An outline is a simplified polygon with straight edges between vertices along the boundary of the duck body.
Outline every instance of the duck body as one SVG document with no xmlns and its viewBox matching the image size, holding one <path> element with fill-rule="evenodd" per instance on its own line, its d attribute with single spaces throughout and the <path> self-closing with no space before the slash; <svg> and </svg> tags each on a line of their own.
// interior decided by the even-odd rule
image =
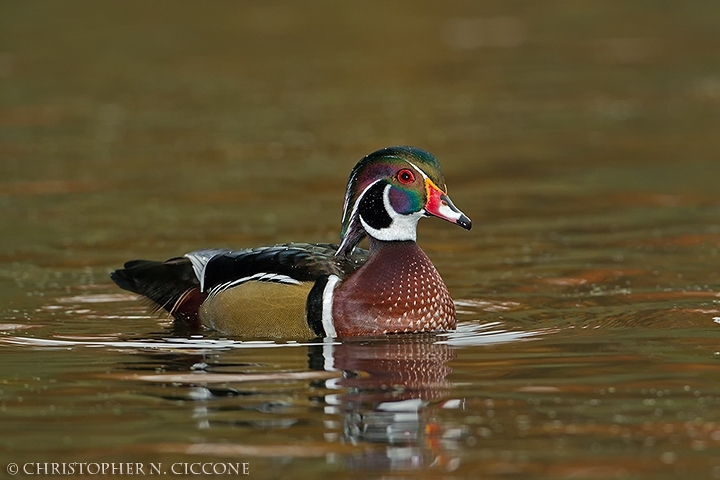
<svg viewBox="0 0 720 480">
<path fill-rule="evenodd" d="M 289 338 L 338 337 L 407 332 L 441 331 L 454 329 L 456 324 L 454 304 L 441 277 L 428 257 L 416 243 L 416 223 L 423 216 L 437 216 L 470 229 L 470 220 L 455 207 L 447 196 L 439 164 L 431 154 L 412 147 L 391 147 L 368 155 L 358 163 L 351 174 L 346 193 L 340 245 L 293 243 L 239 250 L 210 249 L 197 251 L 163 262 L 134 259 L 110 276 L 122 288 L 145 296 L 159 307 L 166 310 L 178 321 L 193 327 L 204 326 L 226 334 L 248 338 Z M 369 251 L 356 247 L 365 236 L 369 237 Z"/>
</svg>

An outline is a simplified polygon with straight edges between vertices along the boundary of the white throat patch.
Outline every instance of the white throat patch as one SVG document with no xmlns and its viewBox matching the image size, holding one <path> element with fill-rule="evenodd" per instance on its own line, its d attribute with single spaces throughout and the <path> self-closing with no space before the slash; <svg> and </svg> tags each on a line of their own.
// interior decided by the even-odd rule
<svg viewBox="0 0 720 480">
<path fill-rule="evenodd" d="M 423 217 L 425 213 L 424 209 L 414 213 L 406 215 L 397 213 L 393 208 L 390 202 L 389 192 L 392 186 L 388 184 L 383 191 L 383 204 L 388 214 L 392 220 L 390 225 L 386 228 L 376 229 L 372 227 L 360 216 L 361 224 L 369 235 L 378 240 L 385 241 L 401 241 L 416 240 L 416 233 L 418 220 Z"/>
</svg>

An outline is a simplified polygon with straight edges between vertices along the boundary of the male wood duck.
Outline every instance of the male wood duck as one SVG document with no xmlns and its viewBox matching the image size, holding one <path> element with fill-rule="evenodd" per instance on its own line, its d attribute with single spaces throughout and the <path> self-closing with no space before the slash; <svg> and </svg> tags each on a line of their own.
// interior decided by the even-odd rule
<svg viewBox="0 0 720 480">
<path fill-rule="evenodd" d="M 210 249 L 196 251 L 162 262 L 135 259 L 112 273 L 111 278 L 122 288 L 145 296 L 179 321 L 208 327 L 225 334 L 248 337 L 300 338 L 356 336 L 406 332 L 427 332 L 451 330 L 456 326 L 455 307 L 444 282 L 428 257 L 416 243 L 416 224 L 422 216 L 436 216 L 469 230 L 472 222 L 449 199 L 440 164 L 432 154 L 414 147 L 398 146 L 379 150 L 361 159 L 351 172 L 345 196 L 340 245 L 293 243 L 239 250 Z M 369 240 L 369 251 L 356 246 L 366 235 Z"/>
</svg>

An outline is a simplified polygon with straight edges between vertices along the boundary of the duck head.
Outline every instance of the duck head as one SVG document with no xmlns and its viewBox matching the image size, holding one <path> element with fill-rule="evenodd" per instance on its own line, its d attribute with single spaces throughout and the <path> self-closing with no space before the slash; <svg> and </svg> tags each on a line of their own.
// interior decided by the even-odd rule
<svg viewBox="0 0 720 480">
<path fill-rule="evenodd" d="M 429 152 L 409 146 L 397 146 L 378 150 L 361 159 L 351 172 L 345 196 L 340 245 L 336 255 L 349 255 L 358 243 L 367 235 L 381 241 L 415 241 L 417 224 L 421 217 L 430 216 L 441 218 L 469 230 L 472 221 L 458 209 L 449 198 L 441 167 L 437 159 Z"/>
</svg>

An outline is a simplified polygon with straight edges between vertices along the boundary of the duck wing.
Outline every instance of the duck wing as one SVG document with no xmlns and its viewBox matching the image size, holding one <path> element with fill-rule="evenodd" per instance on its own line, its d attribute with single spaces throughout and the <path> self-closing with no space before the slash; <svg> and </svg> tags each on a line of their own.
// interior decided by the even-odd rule
<svg viewBox="0 0 720 480">
<path fill-rule="evenodd" d="M 336 275 L 342 279 L 364 264 L 368 254 L 367 250 L 357 249 L 349 256 L 335 256 L 338 246 L 334 244 L 289 243 L 270 246 L 238 250 L 213 249 L 199 250 L 162 262 L 143 260 L 134 260 L 126 263 L 123 268 L 110 273 L 112 280 L 122 288 L 147 297 L 161 309 L 165 309 L 176 318 L 193 322 L 197 321 L 199 307 L 210 293 L 236 286 L 248 281 L 288 283 L 313 282 L 323 277 Z"/>
</svg>

